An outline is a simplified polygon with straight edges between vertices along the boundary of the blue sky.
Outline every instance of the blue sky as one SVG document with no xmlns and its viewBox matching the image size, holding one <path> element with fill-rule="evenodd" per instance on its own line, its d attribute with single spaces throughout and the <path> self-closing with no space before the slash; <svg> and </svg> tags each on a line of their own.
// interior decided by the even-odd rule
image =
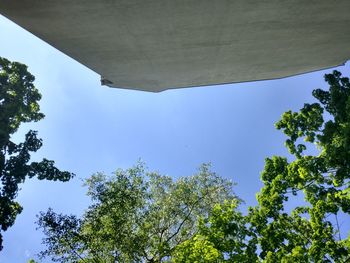
<svg viewBox="0 0 350 263">
<path fill-rule="evenodd" d="M 39 135 L 44 141 L 44 145 L 40 151 L 33 156 L 33 160 L 45 157 L 54 160 L 59 168 L 76 173 L 76 178 L 67 183 L 28 180 L 21 188 L 18 198 L 24 209 L 13 227 L 4 233 L 4 249 L 0 254 L 0 262 L 25 262 L 39 252 L 42 235 L 34 223 L 39 212 L 51 207 L 57 212 L 80 215 L 89 204 L 81 180 L 100 170 L 109 173 L 118 168 L 129 168 L 140 158 L 146 162 L 149 169 L 176 177 L 193 174 L 202 162 L 211 162 L 214 170 L 222 176 L 233 180 L 237 185 L 234 190 L 249 205 L 255 205 L 255 194 L 261 186 L 259 176 L 264 164 L 264 158 L 273 155 L 286 155 L 283 134 L 274 128 L 274 124 L 287 109 L 297 110 L 302 107 L 303 103 L 313 101 L 311 91 L 315 88 L 327 87 L 323 80 L 323 75 L 331 70 L 315 72 L 278 80 L 171 90 L 160 93 L 153 93 L 109 88 L 100 85 L 100 76 L 6 19 L 0 16 L 1 39 L 0 44 L 0 56 L 27 64 L 30 72 L 36 76 L 35 84 L 43 96 L 40 105 L 47 118 L 38 123 L 22 125 L 15 137 L 18 141 L 23 139 L 25 133 L 29 128 L 39 130 Z M 349 70 L 349 65 L 337 68 L 346 74 Z"/>
</svg>

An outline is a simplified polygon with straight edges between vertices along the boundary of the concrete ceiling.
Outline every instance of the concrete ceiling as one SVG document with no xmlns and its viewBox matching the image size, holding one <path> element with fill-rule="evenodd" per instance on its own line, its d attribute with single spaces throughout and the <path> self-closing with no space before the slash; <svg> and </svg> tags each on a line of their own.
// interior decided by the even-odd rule
<svg viewBox="0 0 350 263">
<path fill-rule="evenodd" d="M 279 78 L 339 65 L 344 63 L 350 56 L 350 0 L 271 0 L 267 1 L 257 0 L 83 0 L 0 0 L 0 13 L 48 43 L 101 75 L 102 84 L 114 87 L 158 92 L 166 89 Z"/>
</svg>

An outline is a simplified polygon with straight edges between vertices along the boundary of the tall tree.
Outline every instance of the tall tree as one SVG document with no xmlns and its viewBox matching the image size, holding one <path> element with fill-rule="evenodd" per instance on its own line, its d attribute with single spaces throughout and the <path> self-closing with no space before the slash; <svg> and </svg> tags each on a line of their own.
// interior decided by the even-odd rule
<svg viewBox="0 0 350 263">
<path fill-rule="evenodd" d="M 350 258 L 349 238 L 340 233 L 338 214 L 349 221 L 350 209 L 350 86 L 349 79 L 341 76 L 340 72 L 334 70 L 333 74 L 324 75 L 329 87 L 328 91 L 317 89 L 313 91 L 313 95 L 320 103 L 307 104 L 298 112 L 289 111 L 283 114 L 282 119 L 276 124 L 276 128 L 281 130 L 287 135 L 286 146 L 295 159 L 289 162 L 287 158 L 279 157 L 267 158 L 262 177 L 264 185 L 258 196 L 259 206 L 252 210 L 252 223 L 258 235 L 261 248 L 260 256 L 268 262 L 274 262 L 283 260 L 287 262 L 347 262 Z M 285 209 L 286 201 L 298 195 L 304 198 L 305 203 L 292 209 L 289 214 Z M 314 155 L 308 147 L 318 148 L 318 154 Z"/>
<path fill-rule="evenodd" d="M 324 76 L 330 90 L 315 89 L 312 94 L 319 102 L 305 105 L 299 112 L 287 111 L 276 124 L 276 128 L 283 131 L 287 138 L 285 144 L 292 155 L 287 157 L 275 156 L 265 159 L 265 166 L 261 176 L 263 187 L 257 195 L 258 205 L 249 209 L 246 216 L 237 210 L 238 199 L 228 193 L 227 183 L 210 172 L 206 167 L 196 176 L 174 182 L 170 178 L 150 173 L 145 181 L 141 175 L 143 171 L 139 166 L 126 172 L 118 171 L 114 180 L 106 180 L 104 175 L 99 174 L 88 180 L 89 194 L 95 201 L 82 219 L 68 216 L 56 215 L 51 210 L 41 216 L 39 223 L 45 230 L 48 249 L 43 253 L 61 261 L 110 262 L 160 262 L 164 261 L 177 262 L 285 262 L 350 262 L 350 235 L 342 232 L 339 219 L 349 220 L 350 212 L 350 83 L 348 78 L 342 77 L 339 71 Z"/>
<path fill-rule="evenodd" d="M 43 242 L 48 246 L 41 256 L 50 256 L 53 260 L 61 262 L 164 262 L 169 260 L 177 247 L 191 238 L 198 230 L 197 221 L 198 217 L 207 218 L 211 213 L 215 204 L 223 204 L 226 200 L 240 202 L 232 192 L 232 184 L 228 181 L 211 172 L 208 165 L 203 165 L 197 174 L 189 177 L 182 177 L 175 181 L 171 177 L 152 172 L 146 172 L 142 163 L 128 170 L 117 170 L 111 178 L 101 173 L 96 174 L 86 181 L 89 196 L 94 201 L 82 218 L 57 214 L 50 210 L 39 217 L 39 226 L 43 228 L 46 237 Z"/>
<path fill-rule="evenodd" d="M 349 79 L 341 76 L 340 72 L 334 70 L 333 74 L 324 75 L 329 87 L 328 91 L 317 89 L 313 91 L 313 96 L 320 102 L 306 105 L 298 112 L 286 111 L 275 127 L 287 134 L 286 146 L 294 157 L 289 158 L 278 156 L 266 159 L 264 169 L 261 176 L 264 185 L 257 196 L 258 205 L 250 209 L 248 215 L 244 217 L 232 207 L 221 205 L 208 221 L 202 221 L 200 230 L 193 238 L 183 245 L 179 247 L 174 260 L 180 262 L 205 262 L 197 259 L 208 257 L 207 262 L 322 262 L 350 262 L 350 234 L 342 233 L 338 219 L 350 220 L 350 86 Z M 289 200 L 298 205 L 293 207 Z"/>
<path fill-rule="evenodd" d="M 44 159 L 40 162 L 30 162 L 30 153 L 39 150 L 42 145 L 42 140 L 37 137 L 37 132 L 30 130 L 25 136 L 24 142 L 20 143 L 16 143 L 12 141 L 11 137 L 18 129 L 21 123 L 38 121 L 45 117 L 40 111 L 38 102 L 41 98 L 40 94 L 33 84 L 34 76 L 29 73 L 26 66 L 20 63 L 12 62 L 0 57 L 0 178 L 1 182 L 0 189 L 0 223 L 1 231 L 5 231 L 14 224 L 17 215 L 22 211 L 22 207 L 15 200 L 19 189 L 18 185 L 24 182 L 26 178 L 36 177 L 40 179 L 67 181 L 74 175 L 65 171 L 63 172 L 56 168 L 53 161 Z M 2 236 L 0 232 L 0 250 L 3 248 L 2 243 Z"/>
</svg>

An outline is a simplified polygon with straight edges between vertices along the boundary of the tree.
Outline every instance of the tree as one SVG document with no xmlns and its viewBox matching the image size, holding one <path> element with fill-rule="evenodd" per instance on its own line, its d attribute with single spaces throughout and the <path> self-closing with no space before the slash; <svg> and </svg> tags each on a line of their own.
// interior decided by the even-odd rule
<svg viewBox="0 0 350 263">
<path fill-rule="evenodd" d="M 40 179 L 67 181 L 74 175 L 72 173 L 59 171 L 54 165 L 54 161 L 44 159 L 40 162 L 30 162 L 30 153 L 39 150 L 42 145 L 42 140 L 37 137 L 37 132 L 30 130 L 25 136 L 25 141 L 17 144 L 11 140 L 11 136 L 17 131 L 21 123 L 36 121 L 41 120 L 44 116 L 40 111 L 38 102 L 41 98 L 40 94 L 33 84 L 34 76 L 29 73 L 26 66 L 20 63 L 12 62 L 0 57 L 0 178 L 1 182 L 0 191 L 0 221 L 1 231 L 5 231 L 14 224 L 17 215 L 22 212 L 22 207 L 15 200 L 19 189 L 18 185 L 24 182 L 26 178 L 36 177 Z M 0 250 L 3 248 L 2 243 L 2 236 L 0 232 Z"/>
<path fill-rule="evenodd" d="M 222 204 L 229 201 L 239 202 L 238 198 L 232 193 L 232 184 L 211 171 L 209 165 L 203 165 L 195 175 L 188 177 L 182 177 L 175 181 L 170 177 L 154 172 L 146 172 L 144 165 L 140 163 L 134 167 L 127 170 L 117 170 L 111 178 L 99 172 L 86 180 L 86 186 L 93 203 L 81 218 L 59 214 L 55 213 L 51 210 L 41 214 L 38 221 L 39 226 L 43 229 L 46 236 L 44 240 L 47 249 L 41 253 L 41 257 L 50 256 L 54 261 L 65 262 L 164 262 L 169 260 L 177 247 L 191 238 L 198 230 L 197 217 L 208 218 L 216 204 Z"/>
<path fill-rule="evenodd" d="M 349 79 L 341 76 L 341 72 L 335 71 L 324 76 L 330 87 L 328 92 L 320 89 L 313 90 L 313 95 L 320 103 L 307 104 L 298 112 L 289 111 L 283 114 L 282 119 L 276 124 L 276 128 L 283 131 L 287 135 L 286 146 L 294 157 L 289 161 L 286 157 L 276 156 L 266 159 L 264 169 L 261 176 L 264 185 L 257 196 L 258 203 L 256 207 L 250 208 L 247 216 L 243 216 L 229 205 L 220 205 L 207 221 L 200 221 L 200 231 L 190 240 L 178 247 L 178 253 L 175 253 L 175 262 L 204 262 L 203 258 L 207 257 L 206 262 L 325 262 L 350 262 L 350 235 L 346 236 L 341 233 L 338 219 L 339 215 L 345 220 L 349 220 L 350 210 L 350 86 Z M 298 206 L 293 206 L 287 202 L 298 197 Z M 314 150 L 309 148 L 316 146 Z"/>
<path fill-rule="evenodd" d="M 298 112 L 289 111 L 283 114 L 282 119 L 276 124 L 276 128 L 281 130 L 287 135 L 286 146 L 290 152 L 294 156 L 294 160 L 289 162 L 286 158 L 277 156 L 266 159 L 265 166 L 261 176 L 264 185 L 258 196 L 259 206 L 251 210 L 251 222 L 258 236 L 261 251 L 260 256 L 267 262 L 348 262 L 350 251 L 349 243 L 350 237 L 342 237 L 338 222 L 338 214 L 349 221 L 350 209 L 350 86 L 349 79 L 341 76 L 341 72 L 335 71 L 324 76 L 330 87 L 328 91 L 317 89 L 313 91 L 313 95 L 320 103 L 307 104 Z M 298 195 L 304 198 L 304 203 L 292 209 L 290 213 L 285 209 L 285 205 L 288 200 Z M 310 149 L 310 145 L 315 145 L 318 150 L 317 154 L 313 155 Z"/>
<path fill-rule="evenodd" d="M 265 167 L 261 174 L 263 186 L 257 196 L 258 205 L 249 209 L 246 216 L 238 210 L 239 200 L 229 193 L 226 182 L 210 172 L 206 166 L 198 175 L 174 182 L 168 177 L 164 177 L 157 174 L 149 174 L 146 181 L 141 175 L 143 170 L 137 167 L 126 172 L 118 172 L 115 180 L 106 180 L 104 175 L 99 174 L 88 180 L 89 194 L 95 202 L 89 209 L 82 219 L 54 214 L 51 210 L 42 215 L 39 221 L 47 236 L 45 241 L 49 246 L 44 253 L 62 261 L 101 262 L 227 262 L 280 262 L 284 263 L 301 262 L 336 262 L 344 263 L 350 261 L 350 235 L 341 232 L 339 218 L 349 221 L 350 211 L 350 83 L 348 78 L 342 77 L 339 71 L 324 76 L 330 87 L 328 91 L 317 89 L 312 92 L 318 103 L 307 104 L 298 112 L 287 111 L 276 124 L 276 128 L 283 131 L 287 138 L 285 144 L 291 154 L 288 158 L 281 156 L 274 156 L 265 160 Z"/>
<path fill-rule="evenodd" d="M 255 262 L 258 258 L 256 254 L 256 240 L 252 238 L 254 234 L 248 226 L 249 223 L 248 218 L 238 211 L 238 207 L 239 203 L 235 200 L 230 201 L 226 200 L 224 203 L 215 205 L 211 214 L 208 218 L 200 218 L 198 224 L 198 231 L 192 238 L 181 244 L 176 249 L 174 254 L 173 252 L 172 262 L 176 263 L 189 262 L 217 263 L 218 262 L 244 262 L 248 263 Z"/>
</svg>

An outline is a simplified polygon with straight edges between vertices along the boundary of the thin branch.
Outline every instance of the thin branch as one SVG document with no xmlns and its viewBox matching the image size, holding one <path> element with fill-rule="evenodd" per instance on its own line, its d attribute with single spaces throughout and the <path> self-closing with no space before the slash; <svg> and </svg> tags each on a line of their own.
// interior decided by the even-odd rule
<svg viewBox="0 0 350 263">
<path fill-rule="evenodd" d="M 195 205 L 199 203 L 204 197 L 206 195 L 201 196 L 198 200 L 197 200 L 193 203 L 189 209 L 189 211 L 178 227 L 176 231 L 165 241 L 166 243 L 170 241 L 173 237 L 177 235 L 186 221 L 188 220 L 191 215 Z M 208 193 L 209 192 L 205 193 L 208 194 Z"/>
<path fill-rule="evenodd" d="M 297 192 L 305 189 L 315 182 L 315 179 L 313 179 L 313 180 L 309 182 L 309 183 L 302 187 L 295 190 L 287 191 L 286 190 L 287 195 L 289 193 Z"/>
<path fill-rule="evenodd" d="M 86 261 L 85 260 L 78 252 L 77 252 L 69 241 L 68 240 L 68 244 L 73 253 L 74 254 L 81 260 L 84 262 L 88 262 Z M 66 240 L 67 242 L 67 239 Z"/>
<path fill-rule="evenodd" d="M 336 223 L 338 231 L 338 236 L 340 242 L 341 240 L 341 236 L 339 224 L 338 220 L 337 213 L 335 215 Z"/>
</svg>

